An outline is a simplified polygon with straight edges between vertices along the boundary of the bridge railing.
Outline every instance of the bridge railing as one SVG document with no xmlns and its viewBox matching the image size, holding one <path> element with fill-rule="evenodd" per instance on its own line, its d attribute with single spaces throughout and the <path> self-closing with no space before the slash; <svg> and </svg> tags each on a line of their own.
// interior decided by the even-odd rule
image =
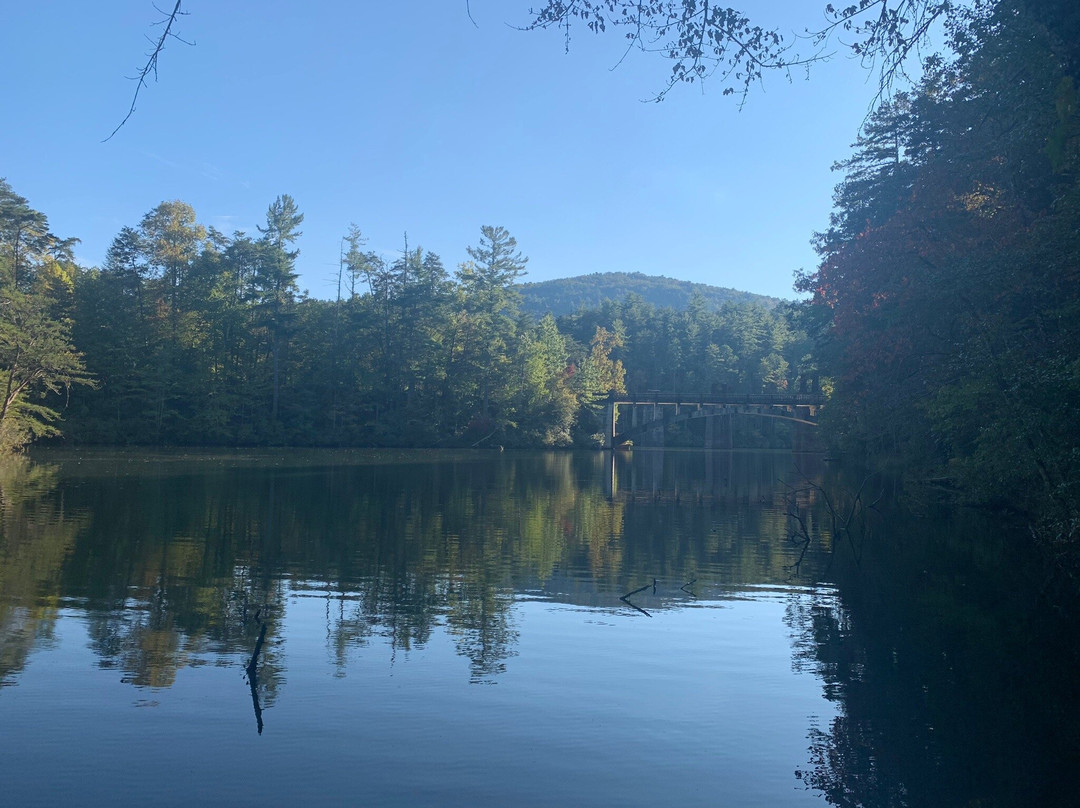
<svg viewBox="0 0 1080 808">
<path fill-rule="evenodd" d="M 702 394 L 672 393 L 660 391 L 647 391 L 622 394 L 611 394 L 608 398 L 609 403 L 626 405 L 635 404 L 662 404 L 716 406 L 734 405 L 783 406 L 822 406 L 826 400 L 824 395 L 819 393 L 721 394 Z"/>
</svg>

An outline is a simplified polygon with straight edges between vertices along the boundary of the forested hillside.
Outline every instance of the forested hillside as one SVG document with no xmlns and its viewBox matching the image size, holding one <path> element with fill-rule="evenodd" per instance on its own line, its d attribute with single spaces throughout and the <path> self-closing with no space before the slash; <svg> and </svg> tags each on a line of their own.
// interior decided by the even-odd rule
<svg viewBox="0 0 1080 808">
<path fill-rule="evenodd" d="M 710 285 L 639 273 L 603 272 L 580 276 L 520 284 L 523 309 L 539 317 L 549 312 L 557 316 L 574 313 L 580 309 L 593 309 L 609 302 L 620 301 L 633 294 L 653 306 L 685 310 L 695 295 L 699 295 L 707 307 L 717 309 L 727 303 L 754 303 L 771 308 L 779 303 L 776 298 Z"/>
<path fill-rule="evenodd" d="M 814 294 L 812 309 L 822 324 L 816 334 L 819 359 L 835 379 L 835 393 L 826 412 L 832 441 L 856 456 L 959 491 L 972 500 L 1020 510 L 1039 521 L 1041 535 L 1055 543 L 1080 537 L 1080 110 L 1078 106 L 1080 47 L 1074 35 L 1077 5 L 1011 0 L 977 7 L 953 33 L 957 60 L 930 59 L 920 84 L 879 107 L 865 127 L 852 156 L 838 165 L 843 174 L 830 227 L 817 237 L 820 267 L 799 280 L 798 288 Z"/>
</svg>

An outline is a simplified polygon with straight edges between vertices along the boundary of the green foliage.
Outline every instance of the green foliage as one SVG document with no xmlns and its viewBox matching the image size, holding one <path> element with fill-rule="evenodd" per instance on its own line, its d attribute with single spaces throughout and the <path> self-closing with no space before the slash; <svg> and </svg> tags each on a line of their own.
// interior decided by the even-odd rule
<svg viewBox="0 0 1080 808">
<path fill-rule="evenodd" d="M 625 387 L 636 394 L 654 390 L 691 395 L 701 394 L 774 392 L 792 388 L 805 389 L 817 372 L 807 354 L 807 336 L 795 319 L 801 314 L 801 307 L 769 309 L 756 305 L 727 304 L 715 311 L 709 310 L 700 298 L 692 298 L 692 305 L 685 311 L 655 307 L 632 295 L 619 302 L 609 302 L 594 310 L 584 310 L 559 319 L 560 327 L 579 344 L 592 345 L 599 329 L 618 336 L 617 344 L 610 345 L 610 356 L 625 367 Z"/>
<path fill-rule="evenodd" d="M 518 441 L 529 445 L 563 446 L 572 443 L 572 429 L 576 421 L 581 395 L 573 387 L 574 378 L 569 362 L 570 349 L 567 338 L 559 332 L 555 319 L 548 314 L 533 328 L 524 328 L 519 349 L 519 359 L 522 369 L 520 386 L 514 408 L 519 422 Z"/>
<path fill-rule="evenodd" d="M 91 380 L 84 370 L 82 358 L 71 343 L 70 298 L 76 270 L 70 263 L 71 241 L 62 241 L 49 232 L 46 216 L 29 207 L 27 200 L 15 194 L 4 180 L 0 180 L 0 454 L 20 448 L 35 439 L 59 434 L 59 394 L 68 392 L 72 385 L 91 385 Z"/>
<path fill-rule="evenodd" d="M 596 408 L 599 404 L 600 400 L 613 393 L 626 393 L 625 370 L 622 360 L 610 358 L 614 350 L 623 347 L 624 341 L 618 333 L 610 332 L 601 326 L 596 326 L 596 331 L 590 343 L 590 351 L 583 361 L 576 379 L 580 397 L 584 406 Z"/>
</svg>

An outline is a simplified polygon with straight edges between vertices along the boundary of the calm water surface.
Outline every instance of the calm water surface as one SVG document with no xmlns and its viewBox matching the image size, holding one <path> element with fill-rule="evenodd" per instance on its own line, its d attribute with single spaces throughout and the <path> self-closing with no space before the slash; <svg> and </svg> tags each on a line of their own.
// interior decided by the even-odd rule
<svg viewBox="0 0 1080 808">
<path fill-rule="evenodd" d="M 817 483 L 831 484 L 819 458 L 779 453 L 488 454 L 287 452 L 221 454 L 47 453 L 0 467 L 0 800 L 9 805 L 734 805 L 1056 805 L 1077 765 L 1076 688 L 1061 624 L 1043 619 L 1035 584 L 1020 578 L 1006 542 L 990 538 L 973 549 L 966 532 L 991 529 L 974 521 L 869 519 L 851 534 L 837 534 Z M 791 534 L 801 523 L 813 540 L 806 549 Z M 253 676 L 245 671 L 265 629 Z M 928 567 L 926 548 L 945 555 Z"/>
</svg>

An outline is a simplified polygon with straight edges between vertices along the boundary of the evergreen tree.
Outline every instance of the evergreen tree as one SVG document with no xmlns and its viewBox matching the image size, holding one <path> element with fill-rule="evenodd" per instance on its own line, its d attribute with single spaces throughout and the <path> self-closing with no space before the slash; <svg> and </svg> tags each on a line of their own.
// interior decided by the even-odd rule
<svg viewBox="0 0 1080 808">
<path fill-rule="evenodd" d="M 292 197 L 286 194 L 278 197 L 267 210 L 266 228 L 258 227 L 262 237 L 259 243 L 259 257 L 255 279 L 257 304 L 263 313 L 263 324 L 267 331 L 271 357 L 272 389 L 270 413 L 271 422 L 277 427 L 281 385 L 282 353 L 285 348 L 292 306 L 297 292 L 295 264 L 299 251 L 288 249 L 302 233 L 298 229 L 304 218 Z"/>
<path fill-rule="evenodd" d="M 464 309 L 460 331 L 463 340 L 462 361 L 464 373 L 460 381 L 466 388 L 464 399 L 476 401 L 471 408 L 479 419 L 477 429 L 483 431 L 489 423 L 494 432 L 508 424 L 508 412 L 499 410 L 508 400 L 510 377 L 509 357 L 513 354 L 520 297 L 514 286 L 516 279 L 525 273 L 526 258 L 516 250 L 517 242 L 504 227 L 482 226 L 479 245 L 466 248 L 471 260 L 459 265 L 457 277 L 463 295 Z"/>
</svg>

